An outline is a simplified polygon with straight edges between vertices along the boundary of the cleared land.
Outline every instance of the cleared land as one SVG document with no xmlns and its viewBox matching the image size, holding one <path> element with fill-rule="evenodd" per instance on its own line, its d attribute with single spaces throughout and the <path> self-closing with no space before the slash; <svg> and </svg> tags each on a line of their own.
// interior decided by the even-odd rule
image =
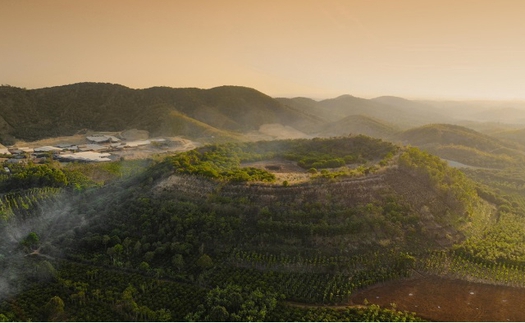
<svg viewBox="0 0 525 323">
<path fill-rule="evenodd" d="M 181 152 L 193 149 L 201 145 L 200 143 L 180 137 L 164 137 L 165 142 L 154 143 L 121 150 L 115 150 L 111 151 L 111 155 L 116 156 L 116 158 L 133 159 L 143 159 L 155 154 L 160 154 L 174 152 Z M 15 146 L 33 148 L 45 146 L 68 145 L 80 145 L 89 143 L 86 137 L 89 134 L 79 134 L 72 136 L 68 136 L 49 138 L 30 142 L 18 141 Z M 127 135 L 133 139 L 144 139 L 144 134 L 139 131 L 126 131 Z M 108 132 L 109 135 L 120 135 L 116 132 Z"/>
<path fill-rule="evenodd" d="M 306 172 L 303 168 L 299 167 L 296 162 L 282 159 L 274 159 L 272 160 L 267 160 L 255 162 L 246 163 L 242 163 L 240 167 L 252 167 L 262 169 L 273 173 L 276 177 L 277 182 L 287 181 L 291 184 L 306 182 L 310 179 L 310 174 Z"/>
<path fill-rule="evenodd" d="M 394 281 L 373 286 L 357 293 L 351 299 L 351 305 L 362 305 L 365 299 L 370 303 L 386 307 L 390 307 L 392 303 L 396 303 L 397 309 L 411 311 L 426 319 L 434 321 L 525 321 L 525 311 L 523 307 L 525 300 L 525 289 L 512 287 L 491 285 L 437 277 L 433 276 L 425 276 L 416 278 Z"/>
<path fill-rule="evenodd" d="M 191 150 L 201 145 L 196 142 L 186 139 L 179 137 L 168 137 L 168 144 L 158 146 L 150 144 L 130 149 L 126 149 L 118 151 L 112 151 L 111 154 L 126 159 L 143 159 L 155 154 L 160 154 L 172 152 L 181 152 Z"/>
</svg>

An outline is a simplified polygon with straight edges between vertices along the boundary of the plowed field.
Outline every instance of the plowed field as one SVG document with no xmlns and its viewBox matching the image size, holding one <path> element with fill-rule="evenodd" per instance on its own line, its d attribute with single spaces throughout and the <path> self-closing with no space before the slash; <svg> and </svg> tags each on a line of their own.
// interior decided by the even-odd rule
<svg viewBox="0 0 525 323">
<path fill-rule="evenodd" d="M 396 303 L 397 309 L 415 312 L 422 318 L 433 321 L 498 321 L 502 322 L 509 321 L 525 321 L 525 289 L 469 282 L 430 276 L 397 281 L 377 285 L 357 293 L 351 299 L 352 305 L 363 304 L 365 298 L 371 304 L 376 304 L 386 307 L 390 307 L 392 303 Z"/>
</svg>

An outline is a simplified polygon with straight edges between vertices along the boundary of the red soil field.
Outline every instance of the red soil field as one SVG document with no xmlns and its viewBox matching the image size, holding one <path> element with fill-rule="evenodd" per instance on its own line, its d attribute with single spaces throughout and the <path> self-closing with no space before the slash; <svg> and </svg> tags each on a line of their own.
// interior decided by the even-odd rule
<svg viewBox="0 0 525 323">
<path fill-rule="evenodd" d="M 377 304 L 383 307 L 391 308 L 391 302 L 396 304 L 398 310 L 404 310 L 417 313 L 417 315 L 427 320 L 434 321 L 497 321 L 501 322 L 512 321 L 525 321 L 525 289 L 512 287 L 491 285 L 437 277 L 433 276 L 420 277 L 379 284 L 357 293 L 351 299 L 351 305 L 363 304 L 366 298 L 370 304 Z"/>
</svg>

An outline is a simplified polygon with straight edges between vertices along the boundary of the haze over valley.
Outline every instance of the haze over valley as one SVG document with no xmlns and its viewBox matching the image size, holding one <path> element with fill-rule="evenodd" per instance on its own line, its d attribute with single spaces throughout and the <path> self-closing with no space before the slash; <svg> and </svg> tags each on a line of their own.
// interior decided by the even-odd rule
<svg viewBox="0 0 525 323">
<path fill-rule="evenodd" d="M 380 0 L 272 1 L 86 0 L 0 1 L 0 111 L 0 322 L 9 321 L 227 321 L 525 321 L 525 114 L 523 1 Z"/>
<path fill-rule="evenodd" d="M 524 319 L 509 305 L 498 312 L 464 311 L 440 298 L 454 292 L 455 278 L 471 285 L 478 308 L 523 298 L 521 229 L 525 212 L 523 167 L 525 148 L 520 132 L 525 131 L 525 110 L 520 102 L 419 101 L 387 96 L 368 99 L 345 95 L 330 99 L 274 98 L 249 87 L 225 86 L 210 89 L 161 87 L 138 89 L 107 83 L 81 83 L 33 90 L 0 86 L 0 141 L 4 146 L 1 191 L 3 227 L 2 256 L 2 317 L 7 319 L 72 320 L 231 320 L 239 314 L 242 318 L 301 320 L 329 315 L 333 320 L 403 319 L 418 320 Z M 209 303 L 213 293 L 240 294 L 250 303 L 259 292 L 266 296 L 255 303 L 268 310 L 248 314 L 227 305 L 219 318 Z M 443 293 L 429 296 L 418 288 L 438 283 Z M 13 313 L 13 301 L 43 306 Z M 407 297 L 395 292 L 386 282 L 412 288 Z M 493 300 L 493 285 L 503 288 L 506 296 Z M 512 118 L 493 119 L 501 111 L 512 111 Z M 133 281 L 129 284 L 107 283 L 107 279 Z M 170 294 L 194 295 L 184 301 Z M 149 292 L 164 296 L 152 303 Z"/>
</svg>

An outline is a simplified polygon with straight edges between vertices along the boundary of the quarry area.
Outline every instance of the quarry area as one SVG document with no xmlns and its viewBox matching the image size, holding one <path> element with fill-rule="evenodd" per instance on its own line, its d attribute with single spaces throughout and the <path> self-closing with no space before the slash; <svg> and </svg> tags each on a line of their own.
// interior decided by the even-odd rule
<svg viewBox="0 0 525 323">
<path fill-rule="evenodd" d="M 63 162 L 104 162 L 128 159 L 141 159 L 152 155 L 178 151 L 192 150 L 200 144 L 181 137 L 150 138 L 148 132 L 143 130 L 127 130 L 120 132 L 89 132 L 72 136 L 52 138 L 31 142 L 18 142 L 10 147 L 0 146 L 0 155 L 6 163 L 26 163 L 30 161 L 37 163 L 45 162 L 50 158 Z"/>
</svg>

